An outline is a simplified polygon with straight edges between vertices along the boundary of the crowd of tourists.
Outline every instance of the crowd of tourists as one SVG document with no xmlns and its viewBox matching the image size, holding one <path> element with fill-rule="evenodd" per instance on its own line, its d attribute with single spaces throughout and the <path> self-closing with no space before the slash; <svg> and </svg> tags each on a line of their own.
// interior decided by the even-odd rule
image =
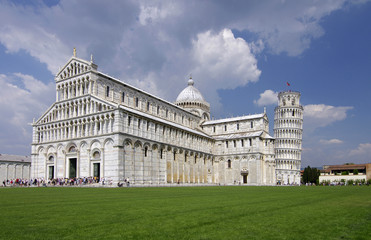
<svg viewBox="0 0 371 240">
<path fill-rule="evenodd" d="M 36 187 L 59 186 L 80 186 L 96 184 L 103 185 L 112 185 L 112 181 L 110 180 L 107 181 L 105 178 L 89 177 L 85 177 L 81 178 L 64 178 L 46 179 L 42 178 L 26 179 L 16 178 L 18 179 L 13 179 L 3 180 L 2 185 L 4 187 L 10 186 L 11 187 Z"/>
</svg>

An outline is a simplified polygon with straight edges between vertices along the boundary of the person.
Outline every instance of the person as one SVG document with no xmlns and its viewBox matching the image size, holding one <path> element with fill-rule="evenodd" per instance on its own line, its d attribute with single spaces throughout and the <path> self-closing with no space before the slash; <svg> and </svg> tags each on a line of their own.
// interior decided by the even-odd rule
<svg viewBox="0 0 371 240">
<path fill-rule="evenodd" d="M 131 186 L 130 185 L 129 179 L 128 177 L 126 183 L 127 181 L 127 187 Z"/>
<path fill-rule="evenodd" d="M 4 179 L 3 182 L 3 186 L 6 187 L 6 183 Z"/>
</svg>

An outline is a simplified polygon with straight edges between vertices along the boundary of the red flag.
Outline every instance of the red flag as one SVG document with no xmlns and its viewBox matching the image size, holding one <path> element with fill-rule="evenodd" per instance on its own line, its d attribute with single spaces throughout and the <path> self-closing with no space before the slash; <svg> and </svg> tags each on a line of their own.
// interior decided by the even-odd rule
<svg viewBox="0 0 371 240">
<path fill-rule="evenodd" d="M 290 86 L 290 83 L 288 82 L 286 82 L 287 86 Z"/>
</svg>

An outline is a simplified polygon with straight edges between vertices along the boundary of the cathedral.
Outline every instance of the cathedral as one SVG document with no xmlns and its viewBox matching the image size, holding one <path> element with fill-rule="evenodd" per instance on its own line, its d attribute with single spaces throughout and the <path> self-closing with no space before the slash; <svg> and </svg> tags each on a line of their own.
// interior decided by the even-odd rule
<svg viewBox="0 0 371 240">
<path fill-rule="evenodd" d="M 275 185 L 300 184 L 301 149 L 302 143 L 303 109 L 299 102 L 300 92 L 281 92 L 278 96 L 278 105 L 275 110 L 274 129 L 274 138 L 269 134 L 269 121 L 266 113 L 214 120 L 210 120 L 210 105 L 195 86 L 195 82 L 189 78 L 187 87 L 180 92 L 174 103 L 165 100 L 98 71 L 98 67 L 92 60 L 88 61 L 78 58 L 75 53 L 55 76 L 56 88 L 56 100 L 44 114 L 33 125 L 31 177 L 44 179 L 93 177 L 116 183 L 129 179 L 131 184 L 144 186 L 177 184 L 264 185 Z"/>
</svg>

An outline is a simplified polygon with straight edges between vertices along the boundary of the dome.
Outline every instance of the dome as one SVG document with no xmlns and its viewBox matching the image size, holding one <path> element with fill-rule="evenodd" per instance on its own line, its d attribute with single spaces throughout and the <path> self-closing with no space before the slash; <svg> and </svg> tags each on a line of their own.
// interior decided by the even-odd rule
<svg viewBox="0 0 371 240">
<path fill-rule="evenodd" d="M 206 102 L 203 97 L 199 90 L 194 87 L 194 82 L 191 78 L 190 80 L 189 78 L 188 85 L 178 96 L 176 100 L 176 102 Z"/>
<path fill-rule="evenodd" d="M 209 120 L 210 118 L 210 103 L 206 102 L 199 90 L 194 87 L 194 82 L 191 77 L 188 81 L 188 85 L 178 96 L 175 103 L 178 106 L 200 117 L 202 121 Z"/>
</svg>

